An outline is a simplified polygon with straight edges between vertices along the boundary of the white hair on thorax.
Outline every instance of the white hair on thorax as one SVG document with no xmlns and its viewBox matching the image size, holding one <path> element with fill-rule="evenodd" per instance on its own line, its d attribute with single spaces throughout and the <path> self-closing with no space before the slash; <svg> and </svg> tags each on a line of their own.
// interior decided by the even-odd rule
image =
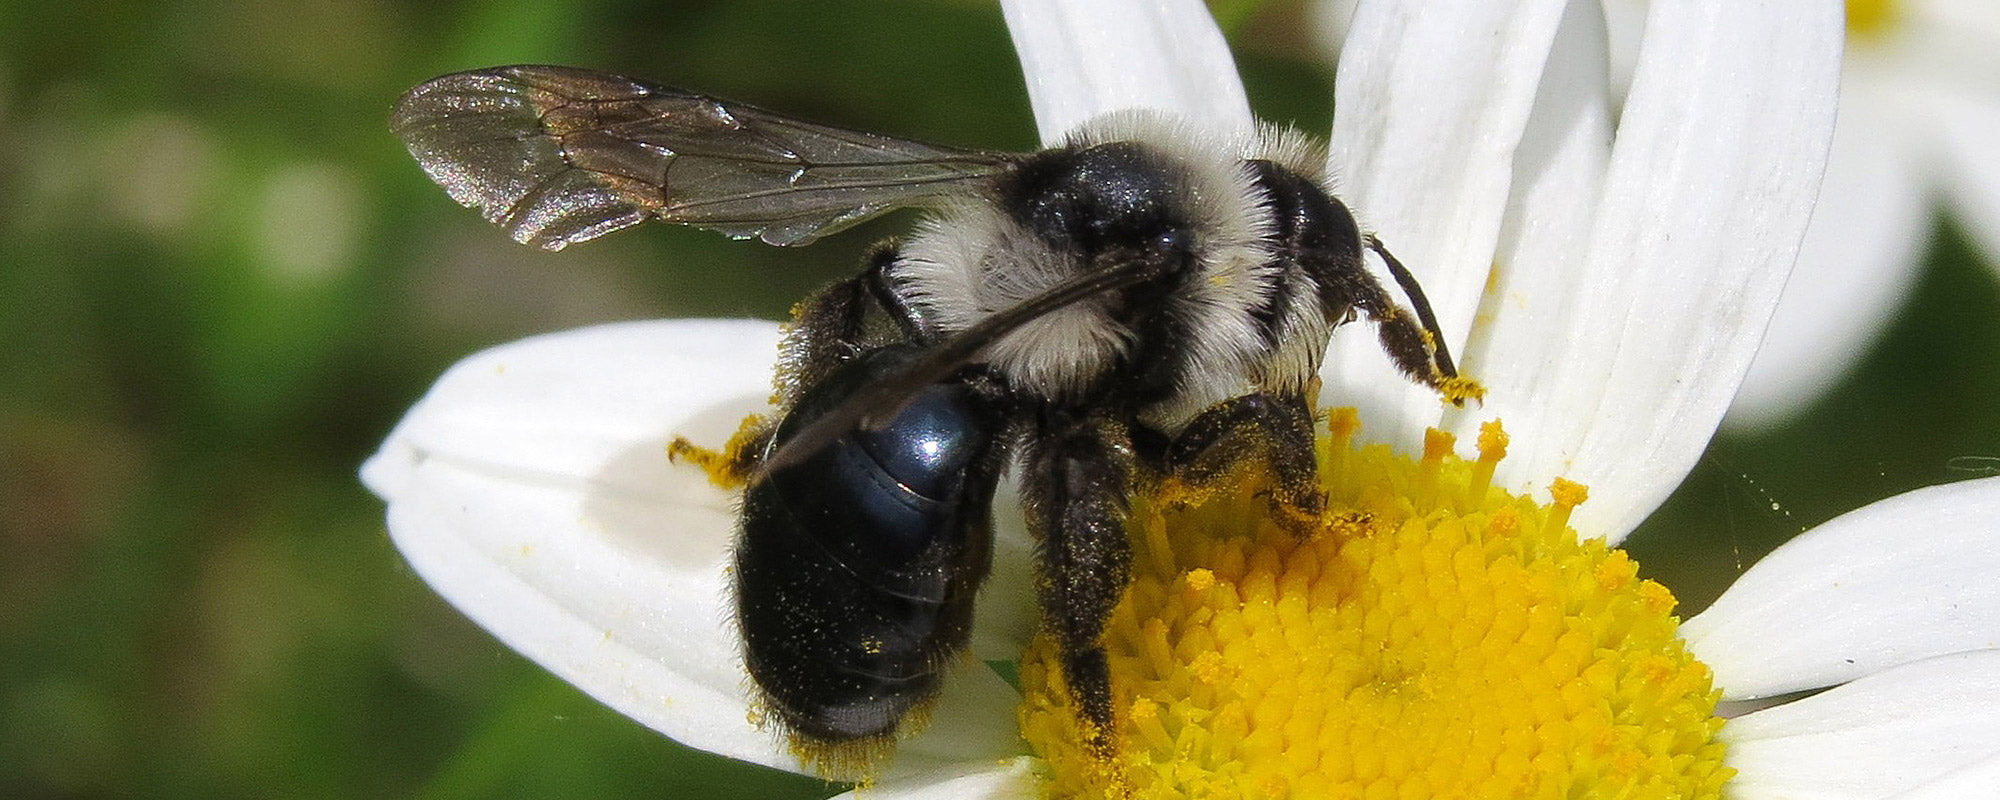
<svg viewBox="0 0 2000 800">
<path fill-rule="evenodd" d="M 1191 333 L 1189 341 L 1166 343 L 1184 362 L 1183 383 L 1161 407 L 1145 411 L 1147 421 L 1170 431 L 1213 403 L 1244 393 L 1277 359 L 1253 315 L 1268 303 L 1280 270 L 1275 261 L 1270 201 L 1245 160 L 1266 159 L 1323 184 L 1325 153 L 1312 139 L 1286 127 L 1263 126 L 1253 131 L 1222 130 L 1159 111 L 1131 110 L 1102 115 L 1071 131 L 1062 147 L 1080 149 L 1121 141 L 1141 144 L 1178 169 L 1186 190 L 1181 197 L 1195 240 L 1196 273 L 1162 313 L 1176 315 Z M 964 198 L 947 204 L 923 220 L 902 249 L 892 274 L 899 290 L 943 333 L 962 331 L 991 314 L 1025 301 L 1091 267 L 1077 253 L 1064 251 L 1018 223 L 987 198 Z M 991 345 L 983 356 L 1017 388 L 1049 400 L 1071 399 L 1106 372 L 1133 345 L 1135 335 L 1104 303 L 1084 301 L 1036 319 Z"/>
</svg>

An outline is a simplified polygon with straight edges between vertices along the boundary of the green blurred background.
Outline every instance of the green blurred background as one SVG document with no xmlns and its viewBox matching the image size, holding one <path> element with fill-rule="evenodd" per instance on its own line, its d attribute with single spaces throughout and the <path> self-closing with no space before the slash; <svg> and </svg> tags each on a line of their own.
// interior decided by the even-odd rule
<svg viewBox="0 0 2000 800">
<path fill-rule="evenodd" d="M 514 245 L 426 181 L 386 129 L 388 110 L 399 92 L 437 73 L 510 62 L 563 62 L 645 76 L 823 121 L 964 145 L 1026 149 L 1035 134 L 998 8 L 975 1 L 747 0 L 434 4 L 373 0 L 112 2 L 0 4 L 0 797 L 826 797 L 842 788 L 698 755 L 605 710 L 500 646 L 436 598 L 399 559 L 384 535 L 381 504 L 358 486 L 354 470 L 443 367 L 477 349 L 524 335 L 604 320 L 683 315 L 778 315 L 813 286 L 850 270 L 871 241 L 908 224 L 895 217 L 809 248 L 787 251 L 659 225 L 551 256 Z M 1840 511 L 1917 486 L 1991 473 L 2000 449 L 2000 289 L 1989 266 L 1940 218 L 1922 282 L 1904 316 L 1839 388 L 1790 428 L 1719 440 L 1682 492 L 1630 543 L 1648 570 L 1698 610 L 1761 552 Z M 1218 4 L 1260 115 L 1324 132 L 1331 86 L 1296 1 Z"/>
</svg>

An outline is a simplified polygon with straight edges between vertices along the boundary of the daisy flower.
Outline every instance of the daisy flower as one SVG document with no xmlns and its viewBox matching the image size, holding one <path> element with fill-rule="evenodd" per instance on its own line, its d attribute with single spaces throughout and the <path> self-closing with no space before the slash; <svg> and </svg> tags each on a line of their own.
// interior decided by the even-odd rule
<svg viewBox="0 0 2000 800">
<path fill-rule="evenodd" d="M 2000 251 L 2000 160 L 1992 151 L 2000 132 L 2000 6 L 1984 0 L 1848 0 L 1847 43 L 1836 129 L 1825 180 L 1795 271 L 1728 419 L 1732 427 L 1761 428 L 1783 421 L 1818 397 L 1847 371 L 1895 316 L 1916 280 L 1930 236 L 1932 211 L 1942 202 L 1996 268 Z"/>
<path fill-rule="evenodd" d="M 1486 407 L 1454 412 L 1394 377 L 1367 337 L 1343 330 L 1323 374 L 1331 417 L 1320 457 L 1335 511 L 1312 538 L 1280 533 L 1256 512 L 1254 473 L 1232 490 L 1134 498 L 1135 578 L 1104 637 L 1121 701 L 1115 754 L 1092 756 L 1034 631 L 1029 545 L 1011 497 L 999 498 L 995 570 L 981 598 L 971 657 L 955 667 L 924 731 L 903 741 L 867 798 L 1141 795 L 1364 796 L 1956 797 L 2000 774 L 2000 554 L 1988 522 L 2000 508 L 2000 481 L 1939 486 L 1875 504 L 1805 534 L 1746 573 L 1711 609 L 1679 626 L 1670 595 L 1611 548 L 1682 479 L 1712 433 L 1750 361 L 1806 225 L 1831 132 L 1842 27 L 1832 5 L 1714 0 L 1654 4 L 1646 24 L 1628 99 L 1616 108 L 1605 93 L 1605 24 L 1596 2 L 1472 3 L 1446 14 L 1415 0 L 1363 4 L 1344 52 L 1330 156 L 1342 196 L 1421 277 L 1466 368 L 1488 386 Z M 537 337 L 472 356 L 446 374 L 363 469 L 399 549 L 441 594 L 508 644 L 619 711 L 688 745 L 780 769 L 806 770 L 780 734 L 757 726 L 727 607 L 732 498 L 665 454 L 675 434 L 718 444 L 765 401 L 779 332 L 772 322 L 703 320 L 626 323 Z M 1227 48 L 1200 2 L 1010 0 L 1005 6 L 1045 141 L 1102 112 L 1142 105 L 1229 127 L 1252 124 Z M 1736 702 L 1836 687 L 1722 720 Z M 1004 681 L 987 662 L 1019 661 L 1018 680 Z"/>
<path fill-rule="evenodd" d="M 1989 146 L 2000 136 L 2000 32 L 2000 6 L 1981 0 L 1849 0 L 1846 4 L 1846 38 L 1836 130 L 1822 189 L 1794 269 L 1760 348 L 1724 422 L 1733 428 L 1764 430 L 1790 419 L 1824 394 L 1859 359 L 1901 309 L 1918 276 L 1931 229 L 1931 211 L 1941 203 L 1951 210 L 1969 236 L 1989 254 L 2000 253 L 2000 161 Z M 1649 3 L 1644 0 L 1603 0 L 1608 23 L 1611 94 L 1619 97 L 1629 81 Z M 1315 38 L 1337 45 L 1343 41 L 1355 9 L 1355 0 L 1324 0 L 1313 17 Z"/>
</svg>

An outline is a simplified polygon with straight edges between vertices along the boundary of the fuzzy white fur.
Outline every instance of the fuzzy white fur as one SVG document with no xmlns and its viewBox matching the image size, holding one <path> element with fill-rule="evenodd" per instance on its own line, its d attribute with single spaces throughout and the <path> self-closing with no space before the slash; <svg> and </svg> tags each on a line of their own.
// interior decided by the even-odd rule
<svg viewBox="0 0 2000 800">
<path fill-rule="evenodd" d="M 1185 319 L 1192 341 L 1170 343 L 1186 361 L 1185 381 L 1169 400 L 1145 412 L 1146 422 L 1171 431 L 1206 407 L 1257 386 L 1286 390 L 1301 388 L 1316 371 L 1327 333 L 1311 291 L 1285 311 L 1293 336 L 1274 351 L 1265 343 L 1253 315 L 1283 276 L 1272 259 L 1270 204 L 1243 160 L 1265 158 L 1319 181 L 1324 158 L 1310 139 L 1293 131 L 1267 127 L 1250 136 L 1204 129 L 1156 112 L 1113 113 L 1087 123 L 1070 135 L 1068 145 L 1084 147 L 1123 140 L 1142 143 L 1186 168 L 1188 210 L 1193 215 L 1198 279 L 1164 311 Z M 1054 249 L 986 201 L 969 199 L 947 206 L 921 223 L 892 271 L 900 291 L 944 332 L 962 331 L 987 316 L 1028 299 L 1089 268 L 1077 254 Z M 1030 322 L 989 347 L 984 357 L 1021 389 L 1054 402 L 1072 399 L 1105 371 L 1132 342 L 1132 334 L 1099 303 L 1084 301 Z"/>
</svg>

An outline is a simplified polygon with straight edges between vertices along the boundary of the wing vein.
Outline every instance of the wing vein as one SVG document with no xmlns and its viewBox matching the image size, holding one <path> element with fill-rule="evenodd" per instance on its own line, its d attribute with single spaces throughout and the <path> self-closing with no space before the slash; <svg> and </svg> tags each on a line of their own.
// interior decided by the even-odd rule
<svg viewBox="0 0 2000 800">
<path fill-rule="evenodd" d="M 894 208 L 933 204 L 940 197 L 984 192 L 987 178 L 1019 162 L 1017 154 L 951 148 L 795 120 L 746 106 L 607 74 L 560 67 L 516 65 L 443 76 L 413 89 L 400 101 L 392 125 L 425 169 L 463 203 L 480 209 L 520 239 L 555 249 L 635 224 L 647 215 L 777 244 L 803 244 Z"/>
</svg>

